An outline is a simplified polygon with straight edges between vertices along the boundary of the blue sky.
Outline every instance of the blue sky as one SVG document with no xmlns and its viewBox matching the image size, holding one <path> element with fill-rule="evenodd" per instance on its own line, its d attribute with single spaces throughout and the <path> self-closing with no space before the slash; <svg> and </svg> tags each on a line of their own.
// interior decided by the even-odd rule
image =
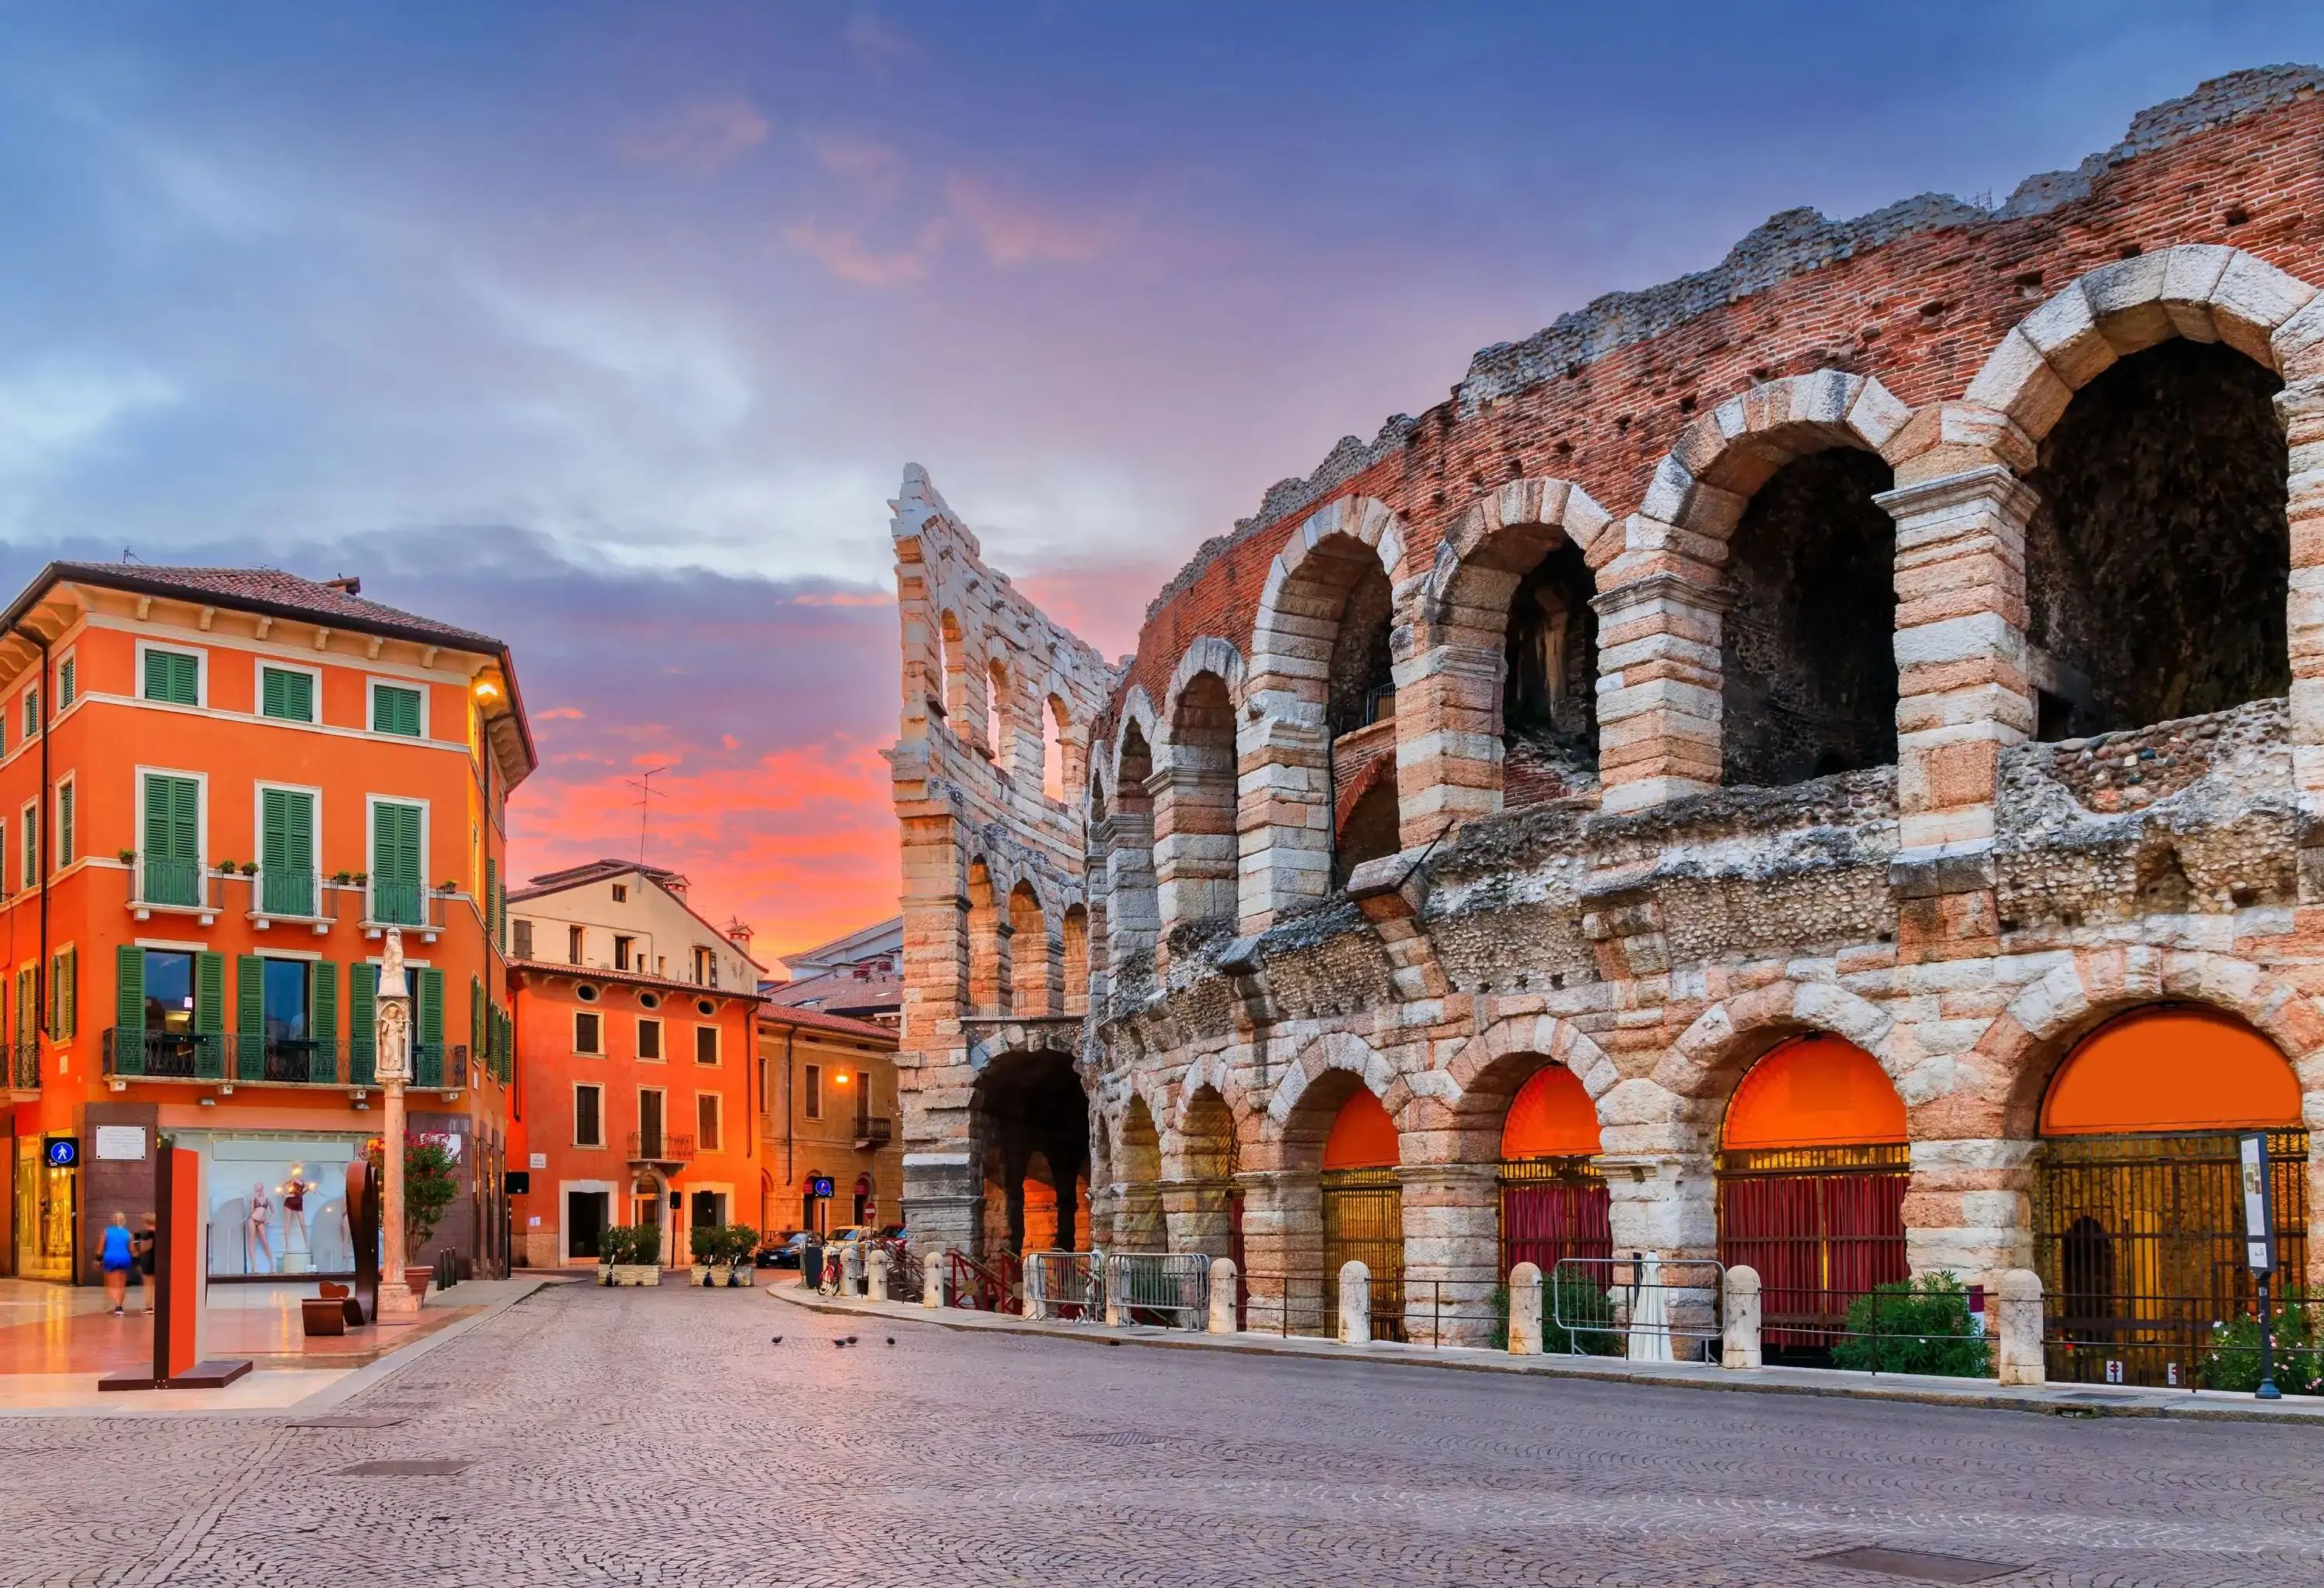
<svg viewBox="0 0 2324 1588">
<path fill-rule="evenodd" d="M 1127 648 L 1151 589 L 1280 476 L 1307 472 L 1338 437 L 1441 399 L 1480 345 L 1524 336 L 1595 295 L 1706 266 L 1770 212 L 1802 204 L 1845 217 L 1927 189 L 1991 196 L 2113 143 L 2136 110 L 2238 66 L 2324 59 L 2324 7 L 2283 5 L 1700 6 L 551 5 L 245 5 L 0 6 L 0 577 L 20 578 L 56 553 L 269 562 L 315 574 L 362 572 L 369 594 L 506 634 L 552 760 L 521 813 L 540 867 L 635 839 L 619 778 L 640 764 L 676 764 L 663 852 L 782 945 L 839 931 L 893 889 L 878 747 L 892 736 L 895 671 L 884 504 L 906 460 L 923 462 L 1000 564 L 1111 654 Z"/>
</svg>

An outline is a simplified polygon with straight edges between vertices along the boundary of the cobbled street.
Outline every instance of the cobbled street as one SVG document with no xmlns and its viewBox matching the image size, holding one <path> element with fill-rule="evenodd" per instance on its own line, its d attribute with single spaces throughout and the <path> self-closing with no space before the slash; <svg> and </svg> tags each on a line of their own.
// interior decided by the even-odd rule
<svg viewBox="0 0 2324 1588">
<path fill-rule="evenodd" d="M 2061 1417 L 1567 1382 L 999 1336 L 819 1316 L 752 1295 L 561 1287 L 544 1291 L 421 1357 L 334 1411 L 402 1420 L 376 1427 L 292 1428 L 297 1414 L 241 1419 L 0 1420 L 0 1491 L 8 1497 L 5 1583 L 651 1584 L 1317 1583 L 1865 1584 L 1909 1582 L 1812 1561 L 1850 1546 L 1930 1551 L 2015 1566 L 1992 1583 L 2117 1585 L 2324 1583 L 2324 1435 L 2245 1425 Z M 379 1461 L 460 1461 L 457 1475 L 348 1474 Z"/>
</svg>

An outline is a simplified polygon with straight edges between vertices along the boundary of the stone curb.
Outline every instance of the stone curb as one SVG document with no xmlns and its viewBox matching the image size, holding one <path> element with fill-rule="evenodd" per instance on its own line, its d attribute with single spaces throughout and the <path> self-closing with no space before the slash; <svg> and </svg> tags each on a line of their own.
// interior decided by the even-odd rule
<svg viewBox="0 0 2324 1588">
<path fill-rule="evenodd" d="M 1112 1346 L 1132 1344 L 1163 1349 L 1227 1352 L 1342 1362 L 1360 1362 L 1464 1371 L 1571 1379 L 1724 1392 L 1897 1402 L 2067 1417 L 2172 1417 L 2324 1426 L 2324 1400 L 2288 1399 L 2270 1407 L 2228 1392 L 2163 1390 L 2076 1385 L 2008 1390 L 1952 1388 L 1950 1380 L 1828 1370 L 1770 1368 L 1741 1371 L 1692 1364 L 1600 1366 L 1606 1359 L 1542 1356 L 1515 1358 L 1501 1353 L 1459 1347 L 1431 1348 L 1379 1343 L 1351 1348 L 1330 1342 L 1252 1334 L 1221 1335 L 1146 1328 L 1067 1325 L 969 1311 L 825 1297 L 786 1287 L 761 1287 L 764 1294 L 790 1306 L 819 1314 L 927 1325 L 963 1332 L 995 1332 Z"/>
</svg>

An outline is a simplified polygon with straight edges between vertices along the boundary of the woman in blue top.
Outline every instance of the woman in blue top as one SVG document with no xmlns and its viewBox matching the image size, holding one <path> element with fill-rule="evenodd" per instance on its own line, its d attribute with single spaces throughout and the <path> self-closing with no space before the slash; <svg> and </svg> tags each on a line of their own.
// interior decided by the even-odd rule
<svg viewBox="0 0 2324 1588">
<path fill-rule="evenodd" d="M 125 1214 L 115 1212 L 103 1233 L 99 1258 L 105 1286 L 115 1316 L 123 1314 L 129 1270 L 134 1259 Z"/>
</svg>

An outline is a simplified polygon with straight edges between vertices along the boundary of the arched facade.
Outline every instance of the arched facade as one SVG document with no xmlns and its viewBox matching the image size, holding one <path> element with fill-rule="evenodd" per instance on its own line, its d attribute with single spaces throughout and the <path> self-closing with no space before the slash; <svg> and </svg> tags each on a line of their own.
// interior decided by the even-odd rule
<svg viewBox="0 0 2324 1588">
<path fill-rule="evenodd" d="M 2168 1003 L 2232 1023 L 2282 1059 L 2264 1132 L 2292 1182 L 2324 1185 L 2310 1126 L 2324 1119 L 2324 1029 L 2303 913 L 2324 904 L 2324 523 L 2323 195 L 2301 171 L 2324 129 L 2324 71 L 2231 76 L 2142 122 L 2138 140 L 1995 211 L 1938 204 L 1850 223 L 1791 215 L 1685 283 L 1591 305 L 1532 337 L 1484 349 L 1447 402 L 1339 445 L 1310 478 L 1286 481 L 1157 594 L 1130 657 L 1064 669 L 1086 767 L 1076 809 L 1024 799 L 954 752 L 945 717 L 982 718 L 908 684 L 896 784 L 904 825 L 915 1234 L 954 1218 L 964 1065 L 991 1039 L 978 912 L 1030 882 L 1049 939 L 1085 928 L 1095 949 L 1084 998 L 1061 974 L 1054 1032 L 1097 1102 L 1101 1223 L 1176 1250 L 1239 1258 L 1252 1327 L 1323 1325 L 1325 1162 L 1333 1124 L 1360 1091 L 1394 1126 L 1394 1192 L 1407 1330 L 1426 1295 L 1454 1338 L 1489 1338 L 1510 1244 L 1508 1201 L 1561 1176 L 1600 1200 L 1604 1248 L 1708 1262 L 1764 1236 L 1723 1219 L 1756 1179 L 1775 1198 L 1864 1195 L 1860 1275 L 1818 1247 L 1819 1295 L 1794 1326 L 1831 1332 L 1857 1286 L 1948 1271 L 1976 1286 L 2031 1266 L 2084 1300 L 2131 1295 L 2080 1256 L 2067 1285 L 2058 1168 L 2114 1139 L 2235 1133 L 2054 1129 L 2092 1033 Z M 943 611 L 1028 681 L 1066 639 L 977 606 L 973 541 L 910 476 L 898 529 L 908 656 L 974 687 L 991 659 L 934 646 Z M 1841 1053 L 1885 1112 L 1829 1140 L 1750 1138 L 1760 1093 L 1817 1050 Z M 2112 512 L 2154 558 L 2074 590 L 2055 578 Z M 2133 1066 L 2107 1071 L 2098 1121 L 2142 1119 L 2164 1078 Z M 2167 667 L 2139 676 L 2092 624 L 2119 623 Z M 1585 1102 L 1597 1134 L 1538 1135 L 1553 1087 L 1569 1126 Z M 2307 1283 L 2324 1283 L 2319 1252 L 2284 1233 Z M 2120 440 L 2161 424 L 2163 448 Z"/>
</svg>

